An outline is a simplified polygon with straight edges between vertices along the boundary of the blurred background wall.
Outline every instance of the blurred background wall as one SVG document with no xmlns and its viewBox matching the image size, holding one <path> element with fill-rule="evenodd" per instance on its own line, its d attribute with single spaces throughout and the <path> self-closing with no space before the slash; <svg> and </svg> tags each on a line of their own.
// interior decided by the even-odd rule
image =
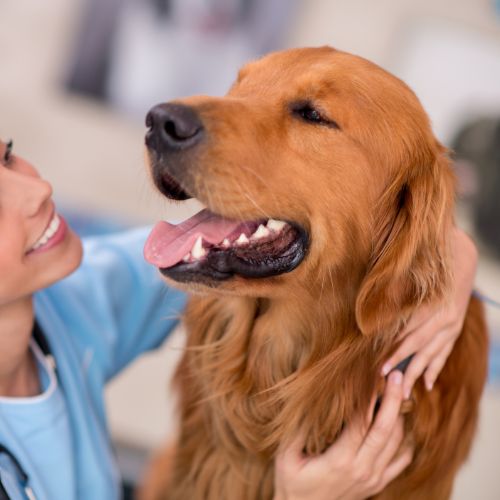
<svg viewBox="0 0 500 500">
<path fill-rule="evenodd" d="M 268 51 L 295 46 L 327 44 L 367 57 L 402 78 L 413 88 L 429 112 L 438 138 L 455 151 L 456 170 L 461 182 L 456 218 L 477 240 L 481 255 L 477 283 L 482 292 L 500 301 L 500 227 L 498 223 L 500 212 L 500 2 L 496 0 L 269 0 L 47 0 L 43 2 L 17 0 L 0 2 L 0 137 L 15 139 L 16 152 L 32 160 L 53 184 L 59 205 L 82 234 L 105 232 L 132 225 L 149 224 L 160 218 L 179 220 L 199 209 L 195 201 L 181 205 L 168 204 L 152 190 L 143 166 L 143 119 L 148 109 L 157 102 L 192 93 L 224 95 L 240 65 Z M 174 397 L 168 390 L 167 379 L 182 348 L 182 331 L 160 352 L 141 359 L 113 383 L 108 392 L 110 423 L 124 473 L 132 479 L 140 474 L 145 456 L 176 429 L 172 412 Z M 500 314 L 496 308 L 487 307 L 493 340 L 489 384 L 484 398 L 480 431 L 470 462 L 464 468 L 455 489 L 454 499 L 500 499 L 500 432 L 498 428 L 500 413 Z"/>
</svg>

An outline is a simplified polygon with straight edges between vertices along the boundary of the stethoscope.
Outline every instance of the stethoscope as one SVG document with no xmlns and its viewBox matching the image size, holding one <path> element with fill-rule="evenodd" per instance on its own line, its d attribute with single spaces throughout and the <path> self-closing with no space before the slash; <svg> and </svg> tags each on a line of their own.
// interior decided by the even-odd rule
<svg viewBox="0 0 500 500">
<path fill-rule="evenodd" d="M 0 443 L 0 455 L 7 456 L 9 460 L 14 467 L 18 479 L 28 500 L 36 500 L 36 497 L 32 489 L 29 485 L 29 477 L 26 471 L 15 456 L 7 447 Z M 50 357 L 55 369 L 55 365 L 48 341 L 36 321 L 35 322 L 32 336 L 42 352 L 46 357 Z M 0 500 L 11 500 L 11 498 L 8 494 L 2 481 L 1 474 L 0 477 Z"/>
<path fill-rule="evenodd" d="M 34 493 L 28 483 L 30 478 L 24 469 L 15 456 L 8 448 L 1 444 L 0 445 L 0 454 L 6 455 L 14 466 L 17 476 L 26 496 L 30 500 L 36 500 Z M 0 477 L 0 500 L 10 500 L 10 497 L 7 492 Z"/>
</svg>

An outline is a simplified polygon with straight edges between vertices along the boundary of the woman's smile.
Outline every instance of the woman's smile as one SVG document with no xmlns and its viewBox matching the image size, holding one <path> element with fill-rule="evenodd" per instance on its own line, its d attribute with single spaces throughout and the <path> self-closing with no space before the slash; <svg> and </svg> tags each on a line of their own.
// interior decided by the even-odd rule
<svg viewBox="0 0 500 500">
<path fill-rule="evenodd" d="M 38 254 L 49 250 L 59 244 L 66 236 L 68 227 L 64 218 L 55 212 L 54 213 L 42 235 L 41 235 L 27 252 L 28 255 Z"/>
</svg>

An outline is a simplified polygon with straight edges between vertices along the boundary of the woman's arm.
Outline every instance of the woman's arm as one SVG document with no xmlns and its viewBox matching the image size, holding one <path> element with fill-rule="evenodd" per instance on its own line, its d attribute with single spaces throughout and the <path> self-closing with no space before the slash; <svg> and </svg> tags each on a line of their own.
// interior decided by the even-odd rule
<svg viewBox="0 0 500 500">
<path fill-rule="evenodd" d="M 403 390 L 405 398 L 408 398 L 415 381 L 423 374 L 426 387 L 431 390 L 451 351 L 461 331 L 473 287 L 476 272 L 478 256 L 476 248 L 472 241 L 462 230 L 455 228 L 453 236 L 453 257 L 454 285 L 451 300 L 434 307 L 425 306 L 417 310 L 401 334 L 403 341 L 398 349 L 385 364 L 381 373 L 385 375 L 400 362 L 412 354 L 415 354 L 404 375 Z"/>
<path fill-rule="evenodd" d="M 99 366 L 104 379 L 108 380 L 140 354 L 159 346 L 178 323 L 186 301 L 186 294 L 168 286 L 161 278 L 157 269 L 146 263 L 143 257 L 143 246 L 149 230 L 145 228 L 105 236 L 86 239 L 84 243 L 84 259 L 79 269 L 66 279 L 54 285 L 43 294 L 49 295 L 52 306 L 56 309 L 75 342 L 82 356 L 88 356 L 88 352 L 92 352 L 92 362 Z"/>
</svg>

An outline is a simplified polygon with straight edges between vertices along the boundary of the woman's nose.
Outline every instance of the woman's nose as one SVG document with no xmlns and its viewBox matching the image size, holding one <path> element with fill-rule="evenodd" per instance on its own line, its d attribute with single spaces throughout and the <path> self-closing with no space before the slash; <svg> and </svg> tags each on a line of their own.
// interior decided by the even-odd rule
<svg viewBox="0 0 500 500">
<path fill-rule="evenodd" d="M 35 216 L 49 199 L 52 197 L 53 191 L 51 184 L 43 179 L 39 177 L 37 178 L 31 178 L 29 188 L 26 192 L 26 215 L 29 217 Z"/>
<path fill-rule="evenodd" d="M 50 183 L 43 179 L 36 172 L 11 171 L 8 179 L 4 177 L 4 185 L 11 201 L 6 203 L 7 206 L 17 206 L 17 210 L 26 217 L 32 217 L 38 214 L 41 209 L 52 196 L 53 191 Z"/>
</svg>

